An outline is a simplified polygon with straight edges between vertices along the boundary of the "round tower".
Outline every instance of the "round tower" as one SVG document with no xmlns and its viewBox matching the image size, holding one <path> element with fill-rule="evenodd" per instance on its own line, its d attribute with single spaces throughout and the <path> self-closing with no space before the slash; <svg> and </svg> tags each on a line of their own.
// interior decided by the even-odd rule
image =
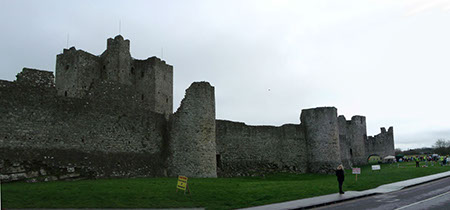
<svg viewBox="0 0 450 210">
<path fill-rule="evenodd" d="M 333 173 L 337 166 L 341 164 L 339 140 L 338 120 L 337 115 L 337 109 L 334 107 L 321 107 L 317 108 L 302 110 L 301 117 L 301 125 L 305 128 L 307 151 L 308 149 L 308 172 L 313 173 Z"/>
<path fill-rule="evenodd" d="M 217 177 L 216 166 L 216 152 L 215 103 L 214 88 L 208 82 L 194 82 L 186 91 L 185 97 L 182 101 L 180 106 L 176 112 L 171 118 L 170 144 L 169 167 L 169 176 L 173 176 L 182 175 L 190 177 Z"/>
<path fill-rule="evenodd" d="M 360 116 L 356 115 L 358 116 L 353 116 L 347 127 L 347 137 L 349 141 L 352 150 L 351 157 L 352 161 L 354 165 L 363 165 L 367 163 L 367 161 L 368 155 L 366 155 L 366 151 L 365 144 L 367 137 L 366 123 L 366 119 L 364 116 Z"/>
</svg>

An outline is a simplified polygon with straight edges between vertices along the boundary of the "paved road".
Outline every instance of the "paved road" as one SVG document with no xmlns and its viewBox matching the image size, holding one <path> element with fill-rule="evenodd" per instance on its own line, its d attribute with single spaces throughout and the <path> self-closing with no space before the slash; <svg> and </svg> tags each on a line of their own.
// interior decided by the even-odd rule
<svg viewBox="0 0 450 210">
<path fill-rule="evenodd" d="M 328 209 L 340 209 L 351 210 L 368 209 L 387 210 L 391 209 L 400 210 L 436 209 L 450 209 L 450 177 L 448 177 L 443 179 L 398 191 L 379 195 L 371 196 L 365 198 L 353 200 L 341 203 L 325 206 L 326 207 L 316 208 L 321 210 Z"/>
</svg>

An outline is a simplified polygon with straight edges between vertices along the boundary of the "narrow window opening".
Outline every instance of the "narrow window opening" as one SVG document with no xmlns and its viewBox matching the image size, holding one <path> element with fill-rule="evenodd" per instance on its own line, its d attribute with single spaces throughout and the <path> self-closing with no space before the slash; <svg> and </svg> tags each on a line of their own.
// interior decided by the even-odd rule
<svg viewBox="0 0 450 210">
<path fill-rule="evenodd" d="M 144 76 L 144 71 L 141 71 L 141 78 L 145 77 Z"/>
<path fill-rule="evenodd" d="M 65 68 L 65 70 L 68 70 L 69 69 L 69 65 L 66 65 Z"/>
<path fill-rule="evenodd" d="M 216 164 L 217 168 L 221 168 L 222 166 L 221 159 L 221 155 L 220 154 L 216 154 Z"/>
<path fill-rule="evenodd" d="M 141 100 L 144 100 L 144 94 L 141 95 Z"/>
<path fill-rule="evenodd" d="M 64 94 L 65 96 L 66 98 L 67 96 L 67 92 L 66 90 Z"/>
<path fill-rule="evenodd" d="M 100 73 L 101 74 L 100 77 L 101 79 L 105 80 L 107 76 L 106 73 L 106 67 L 104 64 L 103 67 Z"/>
<path fill-rule="evenodd" d="M 350 156 L 352 159 L 353 154 L 352 149 L 350 149 Z"/>
<path fill-rule="evenodd" d="M 135 74 L 135 70 L 133 66 L 131 69 L 131 74 L 134 75 Z"/>
<path fill-rule="evenodd" d="M 168 103 L 168 98 L 166 98 L 166 103 Z"/>
</svg>

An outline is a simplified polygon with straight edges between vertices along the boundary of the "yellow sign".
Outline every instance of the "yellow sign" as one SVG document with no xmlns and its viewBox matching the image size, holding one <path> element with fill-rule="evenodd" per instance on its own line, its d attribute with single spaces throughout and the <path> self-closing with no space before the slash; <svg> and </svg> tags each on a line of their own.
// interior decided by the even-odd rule
<svg viewBox="0 0 450 210">
<path fill-rule="evenodd" d="M 187 188 L 187 184 L 188 178 L 184 176 L 178 176 L 177 191 L 178 189 L 183 190 L 185 191 Z"/>
</svg>

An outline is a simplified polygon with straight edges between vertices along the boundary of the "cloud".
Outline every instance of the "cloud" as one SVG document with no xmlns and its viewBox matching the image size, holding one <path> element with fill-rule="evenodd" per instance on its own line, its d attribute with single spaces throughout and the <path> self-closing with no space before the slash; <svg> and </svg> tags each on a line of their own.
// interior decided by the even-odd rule
<svg viewBox="0 0 450 210">
<path fill-rule="evenodd" d="M 442 11 L 446 12 L 450 10 L 450 1 L 446 0 L 419 0 L 415 1 L 410 1 L 410 6 L 409 10 L 405 13 L 405 16 L 412 16 L 417 15 L 424 12 L 436 9 L 440 9 Z"/>
<path fill-rule="evenodd" d="M 433 130 L 422 132 L 417 132 L 399 135 L 395 135 L 395 131 L 394 133 L 395 137 L 395 146 L 396 148 L 400 148 L 404 150 L 407 149 L 419 148 L 424 147 L 430 147 L 434 144 L 436 140 L 441 139 L 443 139 L 450 140 L 450 129 L 443 129 L 441 130 Z"/>
<path fill-rule="evenodd" d="M 12 80 L 23 66 L 51 70 L 55 67 L 55 57 L 66 45 L 68 32 L 70 36 L 69 45 L 98 55 L 105 50 L 106 38 L 117 36 L 119 19 L 122 24 L 122 35 L 131 41 L 131 55 L 142 60 L 152 55 L 160 56 L 163 48 L 165 61 L 174 66 L 174 109 L 177 109 L 187 87 L 194 81 L 208 80 L 216 89 L 216 117 L 253 124 L 280 125 L 286 123 L 298 123 L 301 109 L 322 106 L 334 106 L 349 119 L 354 115 L 363 115 L 367 117 L 368 135 L 379 134 L 379 127 L 394 126 L 396 144 L 419 147 L 423 144 L 431 146 L 437 138 L 447 134 L 439 132 L 449 129 L 450 99 L 447 92 L 450 88 L 448 81 L 450 65 L 448 57 L 450 30 L 447 26 L 448 15 L 442 12 L 426 12 L 435 10 L 450 11 L 450 4 L 445 1 L 384 0 L 306 1 L 193 1 L 161 2 L 139 1 L 128 2 L 92 1 L 57 1 L 5 1 L 0 1 L 0 15 L 2 32 L 0 36 L 0 55 L 3 59 L 0 74 L 0 79 Z M 413 18 L 403 18 L 405 13 L 416 16 Z"/>
</svg>

